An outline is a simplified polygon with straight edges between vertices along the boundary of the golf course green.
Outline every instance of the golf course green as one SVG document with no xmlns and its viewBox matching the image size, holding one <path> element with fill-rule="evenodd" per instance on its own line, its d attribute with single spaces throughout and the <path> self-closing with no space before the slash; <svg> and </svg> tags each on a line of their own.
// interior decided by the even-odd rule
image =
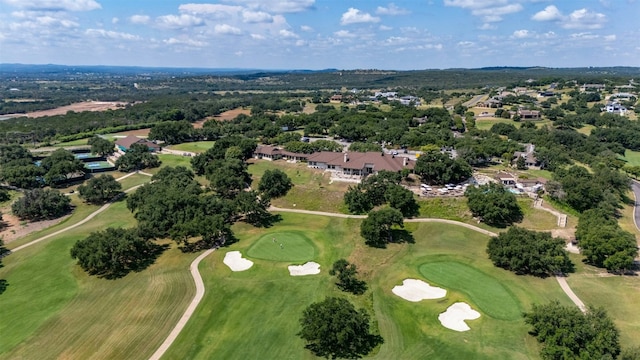
<svg viewBox="0 0 640 360">
<path fill-rule="evenodd" d="M 317 251 L 311 240 L 301 231 L 286 231 L 282 232 L 270 232 L 265 234 L 256 241 L 253 244 L 248 250 L 247 255 L 252 258 L 259 259 L 283 262 L 303 262 L 313 260 L 317 255 Z"/>
</svg>

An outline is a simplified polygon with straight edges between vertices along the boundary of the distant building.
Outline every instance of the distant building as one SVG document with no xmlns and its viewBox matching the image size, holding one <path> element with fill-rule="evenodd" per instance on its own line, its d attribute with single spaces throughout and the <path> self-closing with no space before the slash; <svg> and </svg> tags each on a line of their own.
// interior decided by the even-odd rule
<svg viewBox="0 0 640 360">
<path fill-rule="evenodd" d="M 129 135 L 129 136 L 119 139 L 115 142 L 116 147 L 121 151 L 124 152 L 128 151 L 130 147 L 134 144 L 141 144 L 146 145 L 151 152 L 155 152 L 161 150 L 161 147 L 157 144 L 146 139 L 140 138 L 133 135 Z"/>
<path fill-rule="evenodd" d="M 406 157 L 402 157 L 386 154 L 383 152 L 343 152 L 345 153 L 323 151 L 311 154 L 307 157 L 308 166 L 312 168 L 316 168 L 325 170 L 344 175 L 366 176 L 371 174 L 375 174 L 382 170 L 397 172 L 405 168 L 412 169 L 415 167 L 415 162 Z"/>
<path fill-rule="evenodd" d="M 538 120 L 541 118 L 540 115 L 540 111 L 536 110 L 531 110 L 519 109 L 517 113 L 519 113 L 518 114 L 522 120 Z"/>
<path fill-rule="evenodd" d="M 603 111 L 607 111 L 606 112 L 624 116 L 624 114 L 625 116 L 627 111 L 626 107 L 616 102 L 610 102 L 606 104 L 606 105 L 603 109 Z"/>
</svg>

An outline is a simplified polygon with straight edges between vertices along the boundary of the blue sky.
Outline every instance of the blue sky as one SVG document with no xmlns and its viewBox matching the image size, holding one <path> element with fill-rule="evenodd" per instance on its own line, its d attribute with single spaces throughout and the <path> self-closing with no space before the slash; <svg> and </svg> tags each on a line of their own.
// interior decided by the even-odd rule
<svg viewBox="0 0 640 360">
<path fill-rule="evenodd" d="M 538 66 L 561 67 L 594 66 L 640 66 L 640 0 L 399 0 L 389 1 L 367 0 L 220 0 L 205 2 L 166 0 L 0 0 L 0 63 L 162 66 L 183 67 L 287 69 L 394 69 L 398 70 L 490 66 Z"/>
</svg>

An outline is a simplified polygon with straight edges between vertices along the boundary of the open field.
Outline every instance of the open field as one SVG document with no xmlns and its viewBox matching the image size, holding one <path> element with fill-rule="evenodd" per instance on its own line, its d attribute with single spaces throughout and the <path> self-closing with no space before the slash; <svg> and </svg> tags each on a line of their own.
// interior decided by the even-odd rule
<svg viewBox="0 0 640 360">
<path fill-rule="evenodd" d="M 348 188 L 352 184 L 344 182 L 335 182 L 331 183 L 329 174 L 316 169 L 311 169 L 307 167 L 305 163 L 291 163 L 283 161 L 272 162 L 261 160 L 250 160 L 249 171 L 254 179 L 252 185 L 253 187 L 257 186 L 263 173 L 269 169 L 279 169 L 285 172 L 292 180 L 294 186 L 285 197 L 272 200 L 272 204 L 277 207 L 294 208 L 317 211 L 338 212 L 347 212 L 343 207 L 343 197 L 344 193 Z M 308 195 L 313 193 L 313 197 Z"/>
<path fill-rule="evenodd" d="M 235 119 L 238 115 L 242 114 L 249 115 L 251 114 L 251 109 L 237 108 L 235 109 L 229 110 L 221 113 L 221 114 L 215 116 L 211 116 L 201 120 L 193 123 L 193 128 L 201 128 L 206 121 L 210 120 L 223 121 L 227 121 Z"/>
<path fill-rule="evenodd" d="M 197 141 L 195 142 L 190 142 L 168 146 L 167 148 L 173 150 L 191 152 L 196 153 L 200 153 L 204 152 L 213 146 L 214 141 Z"/>
</svg>

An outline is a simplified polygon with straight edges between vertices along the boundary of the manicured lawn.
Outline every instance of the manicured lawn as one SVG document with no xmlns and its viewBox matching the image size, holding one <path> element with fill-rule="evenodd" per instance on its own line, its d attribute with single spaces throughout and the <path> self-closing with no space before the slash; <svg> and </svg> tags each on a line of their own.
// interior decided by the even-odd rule
<svg viewBox="0 0 640 360">
<path fill-rule="evenodd" d="M 640 166 L 640 151 L 636 151 L 627 150 L 625 151 L 625 155 L 623 158 L 626 162 L 627 160 L 627 165 L 632 166 Z"/>
<path fill-rule="evenodd" d="M 249 249 L 247 255 L 252 258 L 267 260 L 286 262 L 303 262 L 312 260 L 316 257 L 317 253 L 312 241 L 302 231 L 294 232 L 270 232 L 265 234 L 256 241 Z"/>
<path fill-rule="evenodd" d="M 419 267 L 419 271 L 426 279 L 435 284 L 448 290 L 454 290 L 462 293 L 469 297 L 473 303 L 481 311 L 496 319 L 509 320 L 518 320 L 521 315 L 522 309 L 518 300 L 495 278 L 479 271 L 475 268 L 456 261 L 435 261 L 423 264 Z"/>
<path fill-rule="evenodd" d="M 87 142 L 89 138 L 83 138 L 85 139 L 80 139 L 71 141 L 58 143 L 53 145 L 53 146 L 60 147 L 74 146 L 87 145 Z"/>
<path fill-rule="evenodd" d="M 233 226 L 239 241 L 223 251 L 216 251 L 199 266 L 207 288 L 203 302 L 167 354 L 166 359 L 205 359 L 209 358 L 242 359 L 252 358 L 287 359 L 314 359 L 295 334 L 299 329 L 298 319 L 304 307 L 327 296 L 343 296 L 368 311 L 386 342 L 370 357 L 375 359 L 462 358 L 494 359 L 537 358 L 538 344 L 527 333 L 527 329 L 520 317 L 520 311 L 530 308 L 531 303 L 556 299 L 569 304 L 554 279 L 519 277 L 492 266 L 484 253 L 487 237 L 464 228 L 440 224 L 406 224 L 416 239 L 415 244 L 391 244 L 386 250 L 366 247 L 354 230 L 359 224 L 359 220 L 282 213 L 283 220 L 267 230 L 253 228 L 243 224 Z M 238 250 L 247 255 L 263 242 L 271 247 L 273 234 L 303 230 L 318 249 L 315 261 L 321 264 L 321 274 L 299 278 L 288 276 L 285 262 L 256 259 L 253 268 L 243 272 L 231 272 L 222 262 L 225 251 Z M 423 278 L 421 271 L 432 263 L 460 264 L 450 266 L 450 271 L 464 269 L 464 281 L 455 276 L 445 279 L 451 288 L 445 299 L 409 303 L 390 292 L 392 288 L 406 278 Z M 482 319 L 473 320 L 471 332 L 459 333 L 446 329 L 439 324 L 437 316 L 455 301 L 466 301 L 476 308 L 472 294 L 477 294 L 482 305 Z M 362 296 L 354 296 L 339 292 L 327 272 L 331 264 L 341 257 L 357 264 L 361 278 L 367 281 L 371 290 Z M 496 300 L 489 293 L 493 288 L 499 296 Z"/>
<path fill-rule="evenodd" d="M 196 254 L 184 254 L 174 248 L 168 250 L 149 268 L 139 273 L 132 273 L 118 280 L 108 280 L 87 276 L 69 255 L 69 250 L 74 243 L 93 231 L 102 230 L 107 227 L 131 227 L 135 222 L 124 201 L 113 205 L 98 217 L 80 227 L 11 255 L 2 260 L 6 266 L 0 270 L 0 277 L 10 284 L 0 298 L 0 334 L 0 358 L 12 359 L 21 358 L 49 358 L 146 359 L 159 346 L 186 307 L 195 291 L 191 278 L 186 269 Z"/>
<path fill-rule="evenodd" d="M 172 150 L 183 151 L 189 152 L 200 153 L 204 152 L 213 146 L 215 142 L 213 141 L 199 141 L 195 142 L 190 142 L 168 146 L 168 148 Z"/>
<path fill-rule="evenodd" d="M 637 300 L 640 293 L 640 279 L 636 276 L 613 276 L 600 269 L 582 264 L 580 255 L 574 255 L 572 259 L 577 266 L 578 272 L 568 277 L 567 281 L 576 294 L 580 297 L 587 306 L 604 307 L 615 323 L 620 332 L 620 340 L 623 347 L 640 346 L 640 314 Z"/>
<path fill-rule="evenodd" d="M 487 117 L 489 118 L 482 118 L 476 119 L 476 127 L 480 130 L 490 130 L 490 129 L 494 124 L 501 123 L 511 124 L 518 128 L 520 127 L 520 122 L 516 122 L 510 119 L 497 118 L 491 117 Z"/>
</svg>

